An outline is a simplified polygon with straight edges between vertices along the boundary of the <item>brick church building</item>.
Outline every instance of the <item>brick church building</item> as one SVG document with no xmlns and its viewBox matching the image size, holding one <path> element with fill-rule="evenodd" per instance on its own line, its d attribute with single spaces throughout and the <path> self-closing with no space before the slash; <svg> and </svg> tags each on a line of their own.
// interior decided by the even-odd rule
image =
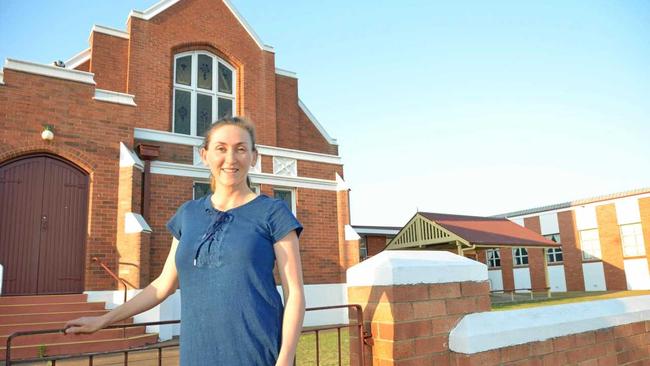
<svg viewBox="0 0 650 366">
<path fill-rule="evenodd" d="M 209 172 L 197 155 L 203 132 L 215 119 L 229 115 L 245 116 L 256 124 L 259 162 L 249 175 L 257 192 L 285 199 L 305 228 L 300 240 L 307 296 L 326 296 L 326 291 L 335 291 L 336 302 L 341 303 L 346 269 L 359 261 L 358 241 L 346 241 L 345 233 L 349 223 L 349 200 L 337 144 L 299 98 L 297 74 L 276 68 L 274 49 L 263 42 L 228 0 L 163 0 L 144 11 L 131 11 L 124 31 L 95 25 L 90 33 L 89 47 L 66 61 L 52 66 L 7 58 L 0 74 L 0 262 L 3 266 L 2 294 L 48 294 L 117 290 L 117 282 L 92 259 L 96 258 L 135 288 L 143 288 L 159 274 L 173 238 L 164 225 L 184 201 L 204 195 L 208 189 Z"/>
</svg>

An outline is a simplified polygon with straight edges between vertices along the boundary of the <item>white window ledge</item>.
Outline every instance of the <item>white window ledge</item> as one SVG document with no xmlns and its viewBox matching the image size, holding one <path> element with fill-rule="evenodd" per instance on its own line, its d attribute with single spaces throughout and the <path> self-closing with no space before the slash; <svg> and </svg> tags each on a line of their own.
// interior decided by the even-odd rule
<svg viewBox="0 0 650 366">
<path fill-rule="evenodd" d="M 7 69 L 50 77 L 94 85 L 96 85 L 93 72 L 92 73 L 64 68 L 50 65 L 40 64 L 24 61 L 11 59 L 7 58 L 5 62 L 4 69 Z"/>
<path fill-rule="evenodd" d="M 136 106 L 136 103 L 134 101 L 134 95 L 127 94 L 118 92 L 100 89 L 96 89 L 95 92 L 94 100 L 119 104 L 132 106 Z"/>
<path fill-rule="evenodd" d="M 548 306 L 517 310 L 476 313 L 466 315 L 450 333 L 449 342 L 449 347 L 451 351 L 467 354 L 471 354 L 515 345 L 544 340 L 579 333 L 644 321 L 650 320 L 650 295 Z"/>
<path fill-rule="evenodd" d="M 143 216 L 137 213 L 127 212 L 125 215 L 125 227 L 124 229 L 127 234 L 131 233 L 135 233 L 144 232 L 151 233 L 152 229 L 146 221 Z"/>
</svg>

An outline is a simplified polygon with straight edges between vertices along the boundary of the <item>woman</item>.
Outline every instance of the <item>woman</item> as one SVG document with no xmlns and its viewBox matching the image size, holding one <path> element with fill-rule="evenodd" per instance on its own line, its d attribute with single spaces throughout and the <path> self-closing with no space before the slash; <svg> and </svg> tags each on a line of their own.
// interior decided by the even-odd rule
<svg viewBox="0 0 650 366">
<path fill-rule="evenodd" d="M 279 366 L 292 365 L 303 322 L 305 303 L 298 239 L 302 227 L 283 201 L 256 194 L 249 189 L 247 173 L 258 157 L 253 124 L 243 119 L 235 117 L 218 120 L 206 132 L 204 143 L 200 151 L 202 160 L 210 168 L 212 194 L 199 199 L 185 202 L 166 225 L 174 237 L 169 255 L 160 276 L 131 300 L 102 316 L 77 319 L 66 323 L 66 333 L 89 333 L 154 307 L 174 292 L 180 283 L 181 308 L 180 364 L 184 366 L 225 365 L 274 365 Z M 284 307 L 275 286 L 273 267 L 276 261 L 282 284 Z"/>
</svg>

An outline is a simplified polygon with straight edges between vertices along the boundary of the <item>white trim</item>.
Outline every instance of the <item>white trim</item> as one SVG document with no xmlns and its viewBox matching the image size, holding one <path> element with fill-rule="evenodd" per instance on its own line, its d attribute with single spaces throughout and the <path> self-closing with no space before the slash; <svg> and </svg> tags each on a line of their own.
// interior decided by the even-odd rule
<svg viewBox="0 0 650 366">
<path fill-rule="evenodd" d="M 4 69 L 8 69 L 18 71 L 50 77 L 95 85 L 94 74 L 92 73 L 64 68 L 55 66 L 40 64 L 7 58 L 5 61 Z"/>
<path fill-rule="evenodd" d="M 640 296 L 539 307 L 517 310 L 476 313 L 466 315 L 451 332 L 449 336 L 449 349 L 455 352 L 470 354 L 521 344 L 545 340 L 557 337 L 650 320 L 650 295 Z"/>
<path fill-rule="evenodd" d="M 296 79 L 298 79 L 298 77 L 296 73 L 291 71 L 278 68 L 276 68 L 275 71 L 276 74 L 279 75 L 288 77 Z"/>
<path fill-rule="evenodd" d="M 395 235 L 401 230 L 397 229 L 373 229 L 355 228 L 355 230 L 358 234 L 363 235 L 377 235 L 375 234 L 384 235 Z"/>
<path fill-rule="evenodd" d="M 74 69 L 90 59 L 91 55 L 91 49 L 87 48 L 65 61 L 65 68 L 70 69 Z"/>
<path fill-rule="evenodd" d="M 256 34 L 252 27 L 248 24 L 244 17 L 239 13 L 232 3 L 228 0 L 223 0 L 223 3 L 228 7 L 235 17 L 245 29 L 261 49 L 270 52 L 274 52 L 273 47 L 268 45 L 264 44 L 260 37 Z"/>
<path fill-rule="evenodd" d="M 3 76 L 4 78 L 3 72 L 4 71 L 0 70 L 0 85 L 4 85 L 4 81 Z"/>
<path fill-rule="evenodd" d="M 324 128 L 318 121 L 315 116 L 311 113 L 304 103 L 299 99 L 298 104 L 301 110 L 306 114 L 309 119 L 314 125 L 325 139 L 327 140 L 329 144 L 338 145 L 337 140 L 329 135 Z"/>
<path fill-rule="evenodd" d="M 92 28 L 91 33 L 92 35 L 92 32 L 96 32 L 105 34 L 125 39 L 129 39 L 130 37 L 129 33 L 128 33 L 124 31 L 113 28 L 108 27 L 95 24 L 94 24 Z"/>
<path fill-rule="evenodd" d="M 336 191 L 336 182 L 321 179 L 300 177 L 277 176 L 272 174 L 264 173 L 257 173 L 249 172 L 251 183 L 258 184 L 267 184 L 280 187 L 303 188 L 325 190 Z M 160 161 L 151 161 L 151 174 L 157 174 L 189 177 L 203 179 L 208 179 L 210 175 L 210 170 L 206 167 L 201 167 L 192 165 Z"/>
<path fill-rule="evenodd" d="M 96 89 L 95 94 L 93 98 L 95 100 L 113 103 L 126 105 L 133 106 L 137 106 L 134 101 L 134 95 L 127 94 L 118 92 L 100 89 Z"/>
<path fill-rule="evenodd" d="M 442 251 L 431 251 L 385 250 L 347 269 L 347 287 L 358 286 L 384 286 L 412 284 L 423 284 L 454 283 L 469 281 L 488 281 L 487 266 L 471 259 L 459 256 L 450 252 Z"/>
<path fill-rule="evenodd" d="M 297 202 L 296 196 L 296 192 L 294 188 L 280 187 L 273 186 L 273 190 L 274 194 L 274 199 L 275 197 L 275 191 L 278 191 L 289 192 L 291 196 L 291 210 L 294 215 L 297 215 L 297 205 L 296 200 Z"/>
<path fill-rule="evenodd" d="M 181 0 L 162 0 L 143 11 L 131 10 L 129 16 L 133 16 L 145 20 L 149 20 L 165 10 L 175 4 Z"/>
<path fill-rule="evenodd" d="M 122 142 L 120 142 L 120 159 L 119 166 L 120 168 L 125 167 L 132 167 L 134 166 L 140 170 L 144 170 L 144 164 L 140 158 Z"/>
<path fill-rule="evenodd" d="M 358 240 L 361 238 L 359 234 L 351 225 L 347 224 L 344 227 L 344 238 L 346 241 L 349 240 Z"/>
<path fill-rule="evenodd" d="M 178 2 L 179 0 L 162 0 L 143 11 L 131 10 L 129 16 L 139 18 L 145 20 L 149 20 Z M 232 4 L 227 0 L 223 0 L 224 4 L 228 7 L 235 17 L 257 44 L 260 49 L 274 53 L 273 46 L 265 45 L 260 38 Z"/>
<path fill-rule="evenodd" d="M 317 162 L 330 164 L 343 165 L 342 160 L 340 156 L 283 148 L 264 145 L 256 145 L 259 155 L 287 157 L 300 160 Z M 164 131 L 141 128 L 134 128 L 134 137 L 135 139 L 191 146 L 200 146 L 203 142 L 203 137 L 180 134 Z"/>
<path fill-rule="evenodd" d="M 153 231 L 142 215 L 137 213 L 129 212 L 125 213 L 124 230 L 126 234 L 135 233 L 145 232 L 150 233 Z"/>
<path fill-rule="evenodd" d="M 579 207 L 589 207 L 593 206 L 595 207 L 608 204 L 614 203 L 620 200 L 632 198 L 636 198 L 639 199 L 643 198 L 650 197 L 650 193 L 643 193 L 643 194 L 627 196 L 600 201 L 592 202 L 584 204 L 578 204 L 563 208 L 550 210 L 546 211 L 540 211 L 533 213 L 524 215 L 516 216 L 512 216 L 506 217 L 511 220 L 517 218 L 525 218 L 538 216 L 543 214 L 564 212 L 573 210 Z"/>
</svg>

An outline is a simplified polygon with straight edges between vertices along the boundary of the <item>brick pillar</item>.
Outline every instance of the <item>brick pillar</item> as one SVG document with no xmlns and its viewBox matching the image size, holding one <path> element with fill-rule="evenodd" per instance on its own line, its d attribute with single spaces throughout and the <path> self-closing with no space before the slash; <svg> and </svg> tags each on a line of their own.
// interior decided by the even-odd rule
<svg viewBox="0 0 650 366">
<path fill-rule="evenodd" d="M 568 291 L 585 291 L 584 282 L 584 278 L 582 266 L 582 253 L 578 241 L 578 236 L 575 221 L 575 214 L 573 210 L 558 212 L 558 222 L 560 233 L 560 240 L 562 244 L 563 260 L 566 282 Z"/>
<path fill-rule="evenodd" d="M 489 287 L 485 265 L 449 252 L 439 251 L 418 251 L 387 250 L 347 270 L 348 302 L 362 306 L 364 324 L 371 332 L 374 346 L 364 346 L 365 365 L 446 365 L 450 364 L 449 333 L 465 314 L 490 310 Z M 360 334 L 351 331 L 350 346 L 351 365 L 356 365 L 359 358 L 357 343 Z M 351 319 L 355 319 L 355 312 L 351 311 Z"/>
<path fill-rule="evenodd" d="M 508 247 L 499 248 L 501 267 L 502 272 L 503 286 L 505 290 L 514 290 L 515 287 L 514 282 L 513 261 L 512 252 L 512 248 Z"/>
<path fill-rule="evenodd" d="M 642 198 L 638 200 L 643 236 L 645 244 L 646 257 L 648 262 L 648 266 L 650 269 L 650 197 Z"/>
<path fill-rule="evenodd" d="M 545 250 L 540 248 L 527 248 L 529 259 L 529 270 L 531 282 L 531 288 L 535 291 L 542 291 L 551 284 L 546 284 L 546 270 L 544 260 Z M 530 217 L 524 218 L 524 226 L 529 229 L 541 235 L 541 226 L 539 216 Z"/>
<path fill-rule="evenodd" d="M 350 225 L 350 213 L 349 192 L 350 190 L 345 182 L 337 173 L 336 178 L 338 184 L 337 191 L 337 218 L 338 238 L 339 260 L 339 265 L 341 269 L 341 282 L 346 282 L 346 270 L 359 262 L 359 255 L 360 237 Z"/>
<path fill-rule="evenodd" d="M 623 258 L 622 246 L 616 212 L 615 204 L 596 206 L 597 217 L 602 255 L 602 259 L 607 290 L 626 290 L 627 286 Z"/>
</svg>

